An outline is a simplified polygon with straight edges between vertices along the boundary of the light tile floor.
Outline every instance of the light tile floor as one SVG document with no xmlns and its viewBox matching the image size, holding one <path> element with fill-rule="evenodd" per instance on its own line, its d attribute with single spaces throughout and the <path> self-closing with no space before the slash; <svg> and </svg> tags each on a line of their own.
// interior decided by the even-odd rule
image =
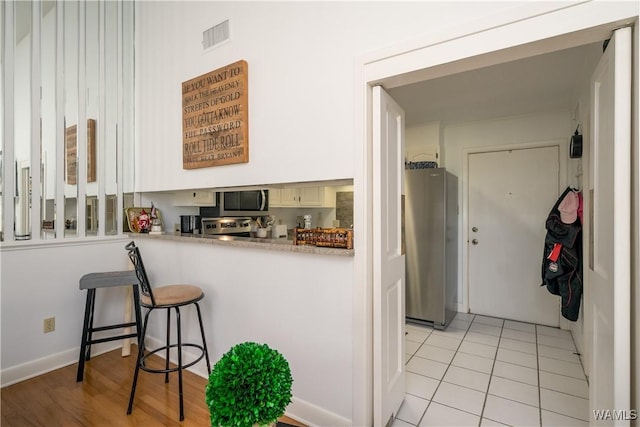
<svg viewBox="0 0 640 427">
<path fill-rule="evenodd" d="M 459 313 L 444 332 L 430 327 L 408 323 L 406 327 L 406 397 L 391 427 L 423 426 L 588 426 L 588 385 L 570 333 L 560 329 L 484 316 Z"/>
</svg>

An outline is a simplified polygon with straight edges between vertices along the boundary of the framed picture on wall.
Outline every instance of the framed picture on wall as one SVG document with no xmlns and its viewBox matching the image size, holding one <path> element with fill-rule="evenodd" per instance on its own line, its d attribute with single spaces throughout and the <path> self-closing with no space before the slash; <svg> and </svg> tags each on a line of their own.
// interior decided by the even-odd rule
<svg viewBox="0 0 640 427">
<path fill-rule="evenodd" d="M 65 133 L 65 180 L 67 184 L 72 185 L 77 184 L 77 126 L 74 125 L 66 128 Z M 87 182 L 96 182 L 96 121 L 93 119 L 87 119 Z"/>
<path fill-rule="evenodd" d="M 248 66 L 247 61 L 242 60 L 189 80 L 182 83 L 183 139 L 182 143 L 183 161 L 183 169 L 193 169 L 232 164 L 245 163 L 249 162 L 248 125 Z"/>
</svg>

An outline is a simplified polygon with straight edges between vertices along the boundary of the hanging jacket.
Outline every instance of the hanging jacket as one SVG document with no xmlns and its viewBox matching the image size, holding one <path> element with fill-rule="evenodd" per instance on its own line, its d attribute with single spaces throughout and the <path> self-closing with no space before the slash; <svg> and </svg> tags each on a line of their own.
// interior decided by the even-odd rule
<svg viewBox="0 0 640 427">
<path fill-rule="evenodd" d="M 548 291 L 553 294 L 561 296 L 561 316 L 575 322 L 578 318 L 583 288 L 582 283 L 582 227 L 577 212 L 579 208 L 578 196 L 569 186 L 561 195 L 548 215 L 546 222 L 546 232 L 542 264 L 542 286 L 546 286 Z"/>
</svg>

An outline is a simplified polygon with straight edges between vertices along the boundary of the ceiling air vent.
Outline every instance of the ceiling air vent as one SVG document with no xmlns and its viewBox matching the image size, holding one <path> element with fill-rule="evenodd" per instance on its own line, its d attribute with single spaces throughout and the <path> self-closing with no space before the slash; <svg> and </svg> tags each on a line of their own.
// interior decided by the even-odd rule
<svg viewBox="0 0 640 427">
<path fill-rule="evenodd" d="M 207 49 L 221 43 L 222 42 L 229 39 L 229 20 L 226 20 L 208 29 L 203 32 L 203 49 Z"/>
</svg>

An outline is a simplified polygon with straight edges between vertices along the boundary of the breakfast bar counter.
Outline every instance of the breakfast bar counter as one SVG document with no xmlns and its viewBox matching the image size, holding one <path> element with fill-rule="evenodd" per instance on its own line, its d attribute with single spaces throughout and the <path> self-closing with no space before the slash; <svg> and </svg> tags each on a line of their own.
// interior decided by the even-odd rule
<svg viewBox="0 0 640 427">
<path fill-rule="evenodd" d="M 218 245 L 239 247 L 254 248 L 275 251 L 305 253 L 310 254 L 354 257 L 354 249 L 349 249 L 320 247 L 309 245 L 293 245 L 293 241 L 283 238 L 275 239 L 263 238 L 241 237 L 226 235 L 209 235 L 199 234 L 177 233 L 149 234 L 150 233 L 130 233 L 129 236 L 133 238 L 156 239 L 172 241 L 196 243 L 210 245 Z"/>
</svg>

